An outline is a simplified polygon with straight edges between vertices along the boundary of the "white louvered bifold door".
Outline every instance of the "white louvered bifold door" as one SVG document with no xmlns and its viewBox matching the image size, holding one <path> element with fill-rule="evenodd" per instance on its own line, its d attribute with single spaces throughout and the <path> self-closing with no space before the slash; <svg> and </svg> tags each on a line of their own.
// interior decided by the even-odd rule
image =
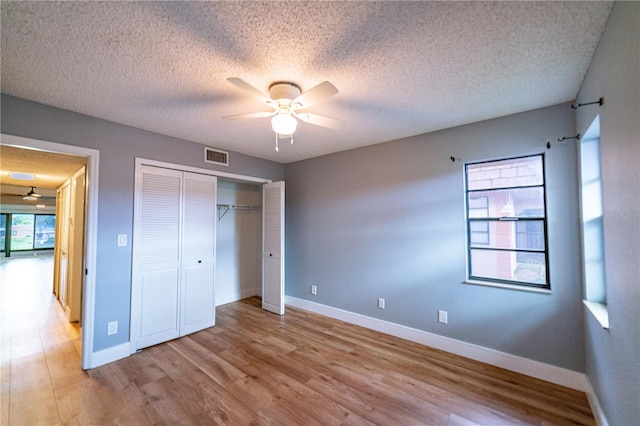
<svg viewBox="0 0 640 426">
<path fill-rule="evenodd" d="M 216 215 L 217 211 L 216 200 L 216 177 L 184 172 L 182 257 L 181 313 L 180 336 L 187 334 L 215 325 L 214 285 Z"/>
<path fill-rule="evenodd" d="M 275 182 L 263 185 L 263 246 L 262 301 L 263 309 L 280 315 L 284 314 L 284 182 Z"/>
<path fill-rule="evenodd" d="M 138 349 L 176 338 L 179 334 L 179 319 L 180 253 L 181 198 L 182 188 L 182 172 L 178 171 L 146 166 L 142 166 L 137 187 L 136 229 L 134 235 L 135 246 L 132 297 L 132 312 L 131 325 L 133 350 Z"/>
</svg>

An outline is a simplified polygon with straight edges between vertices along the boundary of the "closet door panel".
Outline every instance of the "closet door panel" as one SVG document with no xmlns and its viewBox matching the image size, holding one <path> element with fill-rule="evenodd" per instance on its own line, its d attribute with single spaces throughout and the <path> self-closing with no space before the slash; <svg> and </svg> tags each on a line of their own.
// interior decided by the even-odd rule
<svg viewBox="0 0 640 426">
<path fill-rule="evenodd" d="M 214 325 L 214 289 L 212 279 L 214 272 L 213 264 L 200 265 L 184 268 L 184 282 L 183 287 L 184 311 L 184 319 L 181 325 L 181 335 L 188 334 Z"/>
<path fill-rule="evenodd" d="M 154 167 L 142 166 L 138 184 L 136 218 L 137 224 L 134 236 L 134 277 L 132 296 L 132 341 L 135 350 L 179 337 L 179 325 L 178 316 L 181 260 L 180 256 L 181 222 L 182 172 Z"/>
<path fill-rule="evenodd" d="M 142 278 L 142 295 L 141 302 L 142 320 L 140 326 L 141 340 L 146 343 L 141 346 L 146 346 L 178 337 L 177 331 L 178 327 L 178 272 L 175 267 L 163 270 L 159 269 L 145 273 Z"/>
<path fill-rule="evenodd" d="M 284 295 L 284 182 L 275 182 L 263 185 L 263 244 L 262 269 L 263 273 L 262 284 L 262 308 L 275 314 L 283 315 L 285 310 Z"/>
<path fill-rule="evenodd" d="M 215 318 L 214 287 L 216 212 L 217 214 L 216 198 L 217 180 L 215 176 L 204 175 L 185 172 L 184 178 L 182 258 L 181 306 L 181 315 L 180 334 L 184 335 L 215 325 Z"/>
<path fill-rule="evenodd" d="M 157 264 L 161 265 L 167 262 L 177 263 L 180 259 L 181 188 L 182 186 L 181 173 L 176 171 L 144 166 L 143 171 L 140 198 L 140 223 L 138 247 L 140 264 L 150 265 Z"/>
</svg>

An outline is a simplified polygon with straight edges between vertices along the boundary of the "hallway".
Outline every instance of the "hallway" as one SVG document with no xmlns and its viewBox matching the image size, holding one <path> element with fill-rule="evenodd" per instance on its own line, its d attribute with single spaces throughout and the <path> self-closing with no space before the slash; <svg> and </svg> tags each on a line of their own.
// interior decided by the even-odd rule
<svg viewBox="0 0 640 426">
<path fill-rule="evenodd" d="M 87 374 L 81 370 L 80 348 L 81 344 L 78 324 L 67 322 L 62 308 L 52 293 L 53 279 L 53 256 L 47 256 L 4 259 L 0 262 L 0 380 L 1 384 L 0 425 L 13 424 L 27 424 L 60 423 L 58 404 L 65 398 L 55 398 L 53 394 L 62 394 L 65 387 L 87 378 Z"/>
</svg>

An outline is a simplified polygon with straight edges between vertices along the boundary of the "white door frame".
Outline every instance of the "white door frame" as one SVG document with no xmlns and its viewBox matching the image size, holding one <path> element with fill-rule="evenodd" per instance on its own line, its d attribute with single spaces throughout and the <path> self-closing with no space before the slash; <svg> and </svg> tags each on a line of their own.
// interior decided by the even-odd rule
<svg viewBox="0 0 640 426">
<path fill-rule="evenodd" d="M 84 260 L 86 271 L 83 290 L 82 313 L 82 333 L 81 340 L 82 344 L 81 365 L 85 370 L 93 367 L 93 352 L 94 330 L 97 244 L 98 212 L 98 191 L 99 151 L 100 150 L 4 134 L 0 134 L 0 144 L 19 148 L 81 156 L 87 158 L 87 187 Z"/>
<path fill-rule="evenodd" d="M 159 161 L 137 157 L 135 159 L 135 168 L 136 176 L 140 166 L 145 165 L 176 170 L 196 173 L 210 175 L 242 182 L 263 184 L 272 182 L 271 179 L 260 178 L 246 175 L 242 175 L 202 168 L 173 163 Z"/>
</svg>

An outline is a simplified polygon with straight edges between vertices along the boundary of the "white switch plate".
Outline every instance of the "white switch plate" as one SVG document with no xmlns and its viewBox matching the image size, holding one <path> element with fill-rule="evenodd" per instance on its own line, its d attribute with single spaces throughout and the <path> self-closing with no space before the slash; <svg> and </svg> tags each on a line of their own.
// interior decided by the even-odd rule
<svg viewBox="0 0 640 426">
<path fill-rule="evenodd" d="M 378 298 L 378 308 L 383 309 L 385 309 L 385 299 L 383 298 Z"/>
<path fill-rule="evenodd" d="M 127 246 L 127 234 L 118 234 L 117 242 L 117 246 L 119 247 L 123 247 Z"/>
<path fill-rule="evenodd" d="M 108 335 L 112 335 L 117 334 L 118 330 L 118 321 L 113 321 L 108 323 L 107 334 Z"/>
<path fill-rule="evenodd" d="M 315 285 L 311 285 L 311 294 L 313 295 L 317 295 L 317 286 Z"/>
<path fill-rule="evenodd" d="M 438 322 L 445 324 L 449 323 L 448 322 L 448 315 L 447 311 L 439 310 L 438 311 Z"/>
</svg>

